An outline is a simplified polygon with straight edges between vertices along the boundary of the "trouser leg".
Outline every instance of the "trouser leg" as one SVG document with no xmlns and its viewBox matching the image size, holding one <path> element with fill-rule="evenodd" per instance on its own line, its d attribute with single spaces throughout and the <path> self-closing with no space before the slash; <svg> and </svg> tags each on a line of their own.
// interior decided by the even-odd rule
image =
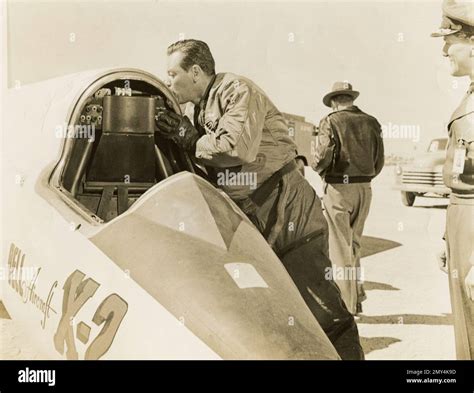
<svg viewBox="0 0 474 393">
<path fill-rule="evenodd" d="M 366 299 L 366 295 L 363 286 L 362 273 L 360 259 L 361 242 L 365 223 L 368 216 L 372 197 L 372 193 L 370 183 L 362 183 L 355 185 L 357 189 L 357 209 L 355 209 L 351 216 L 351 225 L 353 233 L 353 255 L 356 274 L 357 303 L 360 303 Z"/>
<path fill-rule="evenodd" d="M 274 245 L 275 250 L 300 292 L 307 305 L 335 347 L 342 359 L 363 359 L 364 355 L 360 343 L 358 332 L 353 317 L 346 307 L 341 297 L 340 291 L 327 270 L 332 267 L 328 255 L 327 223 L 322 212 L 321 203 L 314 190 L 300 174 L 295 171 L 287 175 L 285 179 L 249 217 L 266 238 L 272 234 L 272 229 L 276 226 L 280 229 Z M 283 216 L 277 217 L 278 201 L 283 194 L 285 196 Z M 308 241 L 300 242 L 309 236 Z"/>
<path fill-rule="evenodd" d="M 331 278 L 331 264 L 327 256 L 321 251 L 326 241 L 325 236 L 322 235 L 285 254 L 282 258 L 282 262 L 293 280 L 310 310 L 316 318 L 343 360 L 364 360 L 364 354 L 360 343 L 358 331 L 353 317 L 346 308 L 336 284 Z"/>
<path fill-rule="evenodd" d="M 341 291 L 342 297 L 348 309 L 352 314 L 356 314 L 357 295 L 356 282 L 352 277 L 355 273 L 355 269 L 353 253 L 353 231 L 351 227 L 351 215 L 352 207 L 341 191 L 340 187 L 335 185 L 327 184 L 324 200 L 325 211 L 329 229 L 329 253 L 331 260 L 335 267 L 334 272 L 335 280 Z"/>
<path fill-rule="evenodd" d="M 474 265 L 474 247 L 473 243 L 474 235 L 474 206 L 470 205 L 448 205 L 446 228 L 447 258 L 449 276 L 450 294 L 453 314 L 456 350 L 457 360 L 470 360 L 474 359 L 474 303 L 467 294 L 464 282 L 466 277 L 470 270 Z"/>
</svg>

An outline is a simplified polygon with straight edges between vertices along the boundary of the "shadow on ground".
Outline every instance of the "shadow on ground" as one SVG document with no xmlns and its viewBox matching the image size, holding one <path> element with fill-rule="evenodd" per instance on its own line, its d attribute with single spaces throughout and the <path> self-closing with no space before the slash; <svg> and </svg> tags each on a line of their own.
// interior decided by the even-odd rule
<svg viewBox="0 0 474 393">
<path fill-rule="evenodd" d="M 391 337 L 374 337 L 368 338 L 364 337 L 360 337 L 360 341 L 365 355 L 369 354 L 370 352 L 387 348 L 391 345 L 401 341 L 400 339 Z"/>
<path fill-rule="evenodd" d="M 396 291 L 400 290 L 400 289 L 388 284 L 384 283 L 368 281 L 364 281 L 364 285 L 363 286 L 365 291 L 376 290 Z"/>
<path fill-rule="evenodd" d="M 445 205 L 435 205 L 429 206 L 423 205 L 419 206 L 415 205 L 411 207 L 413 208 L 417 208 L 430 209 L 435 209 L 446 210 L 448 206 L 447 204 Z"/>
<path fill-rule="evenodd" d="M 0 301 L 0 319 L 11 319 L 11 318 L 6 309 L 2 301 Z"/>
<path fill-rule="evenodd" d="M 360 313 L 358 322 L 356 323 L 361 324 L 394 324 L 411 325 L 415 324 L 426 325 L 453 325 L 452 314 L 434 315 L 410 314 L 381 315 L 375 316 L 367 316 Z"/>
<path fill-rule="evenodd" d="M 361 242 L 361 258 L 369 256 L 382 252 L 401 246 L 401 244 L 397 242 L 390 240 L 379 238 L 367 236 L 363 236 Z"/>
</svg>

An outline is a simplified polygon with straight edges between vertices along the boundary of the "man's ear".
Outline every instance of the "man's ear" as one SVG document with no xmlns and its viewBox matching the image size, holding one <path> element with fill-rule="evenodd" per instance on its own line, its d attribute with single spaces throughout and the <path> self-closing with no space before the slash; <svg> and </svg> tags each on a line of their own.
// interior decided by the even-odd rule
<svg viewBox="0 0 474 393">
<path fill-rule="evenodd" d="M 198 65 L 197 66 L 196 64 L 191 67 L 193 80 L 196 82 L 198 81 L 201 76 L 203 72 L 202 68 Z"/>
</svg>

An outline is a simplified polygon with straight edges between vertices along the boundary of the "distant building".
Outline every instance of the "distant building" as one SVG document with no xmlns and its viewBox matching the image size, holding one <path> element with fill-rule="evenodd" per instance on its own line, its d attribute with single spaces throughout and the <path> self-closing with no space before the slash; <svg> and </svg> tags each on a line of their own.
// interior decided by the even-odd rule
<svg viewBox="0 0 474 393">
<path fill-rule="evenodd" d="M 287 113 L 282 113 L 286 120 L 289 128 L 289 134 L 296 143 L 298 156 L 302 158 L 306 166 L 310 163 L 312 155 L 316 147 L 317 139 L 318 127 L 312 123 L 305 120 L 305 117 Z"/>
</svg>

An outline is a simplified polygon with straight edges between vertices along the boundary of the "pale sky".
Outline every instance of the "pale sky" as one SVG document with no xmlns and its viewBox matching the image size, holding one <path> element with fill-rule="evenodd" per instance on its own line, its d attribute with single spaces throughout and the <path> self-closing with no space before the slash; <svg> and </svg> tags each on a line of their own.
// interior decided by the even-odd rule
<svg viewBox="0 0 474 393">
<path fill-rule="evenodd" d="M 86 70 L 108 67 L 135 67 L 144 69 L 164 79 L 166 74 L 166 46 L 182 37 L 202 39 L 208 43 L 216 60 L 217 72 L 228 71 L 248 77 L 262 87 L 281 111 L 299 114 L 316 123 L 329 111 L 322 103 L 322 98 L 336 80 L 348 80 L 361 93 L 356 105 L 378 118 L 382 124 L 419 126 L 421 140 L 417 144 L 407 139 L 386 139 L 387 152 L 408 155 L 424 149 L 430 139 L 445 135 L 445 126 L 451 113 L 460 101 L 469 81 L 452 78 L 449 74 L 448 61 L 441 56 L 442 39 L 431 38 L 429 34 L 439 26 L 441 19 L 441 1 L 289 2 L 166 2 L 162 1 L 27 2 L 8 3 L 8 74 L 10 86 L 17 80 L 24 84 Z"/>
</svg>

